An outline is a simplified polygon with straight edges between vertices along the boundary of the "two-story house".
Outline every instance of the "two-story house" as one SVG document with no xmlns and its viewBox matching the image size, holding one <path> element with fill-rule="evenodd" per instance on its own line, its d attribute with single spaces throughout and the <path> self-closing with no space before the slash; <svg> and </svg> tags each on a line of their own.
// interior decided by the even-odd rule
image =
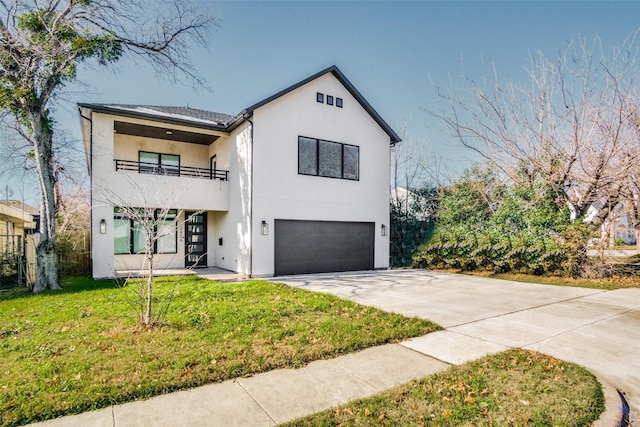
<svg viewBox="0 0 640 427">
<path fill-rule="evenodd" d="M 289 274 L 359 270 L 388 268 L 389 262 L 389 147 L 401 140 L 336 66 L 332 66 L 253 105 L 234 116 L 189 108 L 79 103 L 81 123 L 91 181 L 93 277 L 113 277 L 116 271 L 140 269 L 143 262 L 144 234 L 122 206 L 170 210 L 167 220 L 158 222 L 159 236 L 154 247 L 157 268 L 179 268 L 214 266 L 255 277 Z"/>
</svg>

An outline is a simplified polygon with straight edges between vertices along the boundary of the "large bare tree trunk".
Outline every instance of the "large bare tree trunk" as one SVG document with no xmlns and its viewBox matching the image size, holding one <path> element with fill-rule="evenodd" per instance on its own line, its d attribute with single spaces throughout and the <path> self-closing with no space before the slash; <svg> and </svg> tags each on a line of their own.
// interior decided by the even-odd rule
<svg viewBox="0 0 640 427">
<path fill-rule="evenodd" d="M 176 82 L 180 74 L 197 86 L 205 86 L 205 79 L 193 66 L 187 53 L 192 42 L 206 48 L 209 35 L 217 24 L 217 19 L 188 0 L 82 0 L 0 0 L 0 112 L 15 119 L 15 128 L 28 144 L 35 161 L 40 189 L 41 221 L 41 239 L 37 249 L 37 274 L 34 292 L 60 288 L 57 256 L 56 217 L 60 200 L 56 200 L 56 181 L 53 139 L 54 123 L 50 115 L 50 103 L 65 85 L 75 80 L 78 64 L 95 59 L 99 65 L 110 65 L 125 55 L 144 60 L 160 73 L 165 73 Z"/>
<path fill-rule="evenodd" d="M 36 249 L 37 259 L 37 270 L 36 281 L 32 292 L 36 293 L 46 290 L 53 290 L 60 289 L 55 228 L 56 215 L 55 208 L 56 204 L 55 197 L 55 177 L 53 171 L 54 159 L 52 149 L 52 135 L 48 128 L 43 122 L 44 118 L 41 114 L 35 113 L 31 116 L 34 142 L 34 151 L 39 180 L 41 217 L 40 222 L 40 241 Z"/>
</svg>

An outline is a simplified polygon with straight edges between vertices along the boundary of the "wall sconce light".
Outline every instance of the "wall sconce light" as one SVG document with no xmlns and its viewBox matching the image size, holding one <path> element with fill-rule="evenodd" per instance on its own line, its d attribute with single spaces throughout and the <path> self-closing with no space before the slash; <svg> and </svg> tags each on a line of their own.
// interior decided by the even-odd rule
<svg viewBox="0 0 640 427">
<path fill-rule="evenodd" d="M 269 229 L 269 227 L 266 221 L 262 221 L 261 224 L 261 234 L 264 236 L 268 235 Z"/>
<path fill-rule="evenodd" d="M 387 236 L 387 226 L 384 224 L 382 224 L 381 227 L 381 235 L 383 236 Z"/>
<path fill-rule="evenodd" d="M 100 233 L 101 234 L 106 234 L 107 230 L 107 226 L 106 221 L 105 219 L 101 219 L 100 224 L 100 229 L 99 227 Z"/>
</svg>

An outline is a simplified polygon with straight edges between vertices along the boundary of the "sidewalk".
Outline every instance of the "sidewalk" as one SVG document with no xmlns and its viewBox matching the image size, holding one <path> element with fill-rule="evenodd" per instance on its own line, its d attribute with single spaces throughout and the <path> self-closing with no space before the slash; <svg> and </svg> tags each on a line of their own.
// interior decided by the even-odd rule
<svg viewBox="0 0 640 427">
<path fill-rule="evenodd" d="M 441 331 L 398 344 L 388 344 L 329 360 L 316 361 L 300 369 L 281 369 L 253 376 L 195 388 L 156 397 L 38 423 L 31 426 L 46 427 L 118 427 L 141 426 L 168 427 L 181 426 L 272 426 L 346 403 L 354 399 L 370 396 L 393 387 L 447 368 L 449 363 L 421 353 L 427 339 L 431 348 L 439 357 L 459 364 L 505 348 L 496 344 L 445 331 Z M 603 427 L 618 426 L 620 401 L 614 388 L 604 383 L 607 410 L 594 426 Z"/>
<path fill-rule="evenodd" d="M 300 369 L 284 369 L 214 384 L 36 424 L 41 427 L 208 426 L 271 426 L 368 396 L 444 369 L 511 348 L 522 348 L 539 351 L 584 366 L 597 376 L 603 386 L 607 410 L 594 425 L 598 427 L 619 426 L 621 400 L 612 384 L 623 390 L 630 405 L 633 420 L 640 401 L 640 342 L 634 337 L 640 325 L 640 288 L 610 291 L 530 284 L 416 270 L 296 276 L 272 279 L 309 290 L 332 293 L 342 298 L 409 316 L 429 318 L 447 329 L 399 343 L 381 346 L 329 360 L 316 361 Z"/>
</svg>

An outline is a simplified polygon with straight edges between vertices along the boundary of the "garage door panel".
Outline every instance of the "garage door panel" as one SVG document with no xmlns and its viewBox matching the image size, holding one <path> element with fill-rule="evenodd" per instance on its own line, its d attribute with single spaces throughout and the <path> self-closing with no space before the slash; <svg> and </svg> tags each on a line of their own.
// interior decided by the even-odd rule
<svg viewBox="0 0 640 427">
<path fill-rule="evenodd" d="M 275 220 L 275 274 L 297 274 L 342 271 L 373 269 L 374 241 L 374 234 L 375 224 L 368 222 L 301 221 L 297 220 Z"/>
</svg>

